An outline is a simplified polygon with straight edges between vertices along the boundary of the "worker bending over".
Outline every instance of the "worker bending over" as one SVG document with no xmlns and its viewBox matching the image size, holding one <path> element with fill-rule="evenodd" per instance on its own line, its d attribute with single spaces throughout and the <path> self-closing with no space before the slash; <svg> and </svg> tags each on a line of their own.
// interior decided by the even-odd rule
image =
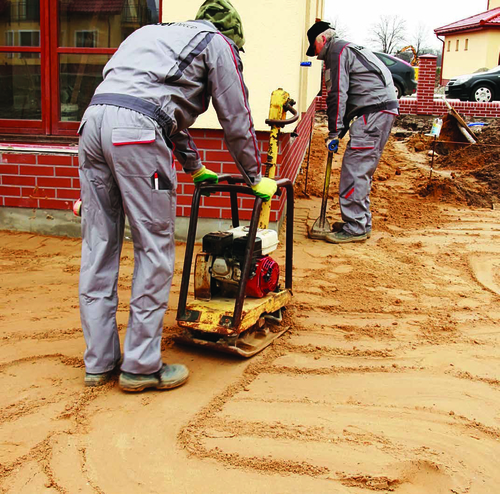
<svg viewBox="0 0 500 494">
<path fill-rule="evenodd" d="M 140 391 L 146 388 L 169 389 L 183 384 L 189 377 L 185 365 L 163 363 L 161 353 L 162 327 L 174 271 L 176 199 L 177 182 L 174 156 L 196 183 L 206 180 L 217 183 L 218 176 L 203 166 L 195 144 L 187 130 L 208 107 L 211 97 L 224 134 L 227 146 L 245 181 L 258 197 L 269 200 L 276 191 L 276 182 L 260 176 L 261 160 L 248 101 L 248 93 L 243 80 L 239 51 L 245 42 L 239 15 L 227 0 L 207 0 L 199 9 L 197 20 L 145 26 L 132 33 L 121 45 L 104 68 L 104 80 L 97 88 L 80 124 L 79 160 L 82 200 L 82 257 L 79 289 L 81 320 L 86 343 L 84 358 L 86 370 L 85 385 L 92 386 L 104 384 L 122 359 L 116 321 L 118 274 L 126 214 L 130 225 L 134 249 L 134 269 L 129 317 L 119 384 L 125 391 Z"/>
<path fill-rule="evenodd" d="M 398 112 L 399 107 L 391 74 L 384 64 L 368 49 L 337 38 L 334 31 L 327 22 L 319 21 L 306 32 L 310 44 L 306 54 L 324 61 L 325 69 L 324 76 L 327 89 L 327 107 L 329 135 L 326 141 L 327 148 L 337 153 L 339 141 L 348 130 L 350 138 L 342 162 L 339 190 L 339 198 L 342 220 L 334 225 L 334 231 L 326 235 L 326 241 L 332 243 L 342 243 L 363 241 L 370 237 L 372 226 L 369 195 L 371 190 L 372 178 Z"/>
</svg>

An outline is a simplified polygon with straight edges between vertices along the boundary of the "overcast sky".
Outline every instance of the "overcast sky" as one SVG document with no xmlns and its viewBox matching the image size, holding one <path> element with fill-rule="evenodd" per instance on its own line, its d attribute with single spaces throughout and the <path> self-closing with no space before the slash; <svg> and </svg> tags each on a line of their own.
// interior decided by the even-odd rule
<svg viewBox="0 0 500 494">
<path fill-rule="evenodd" d="M 487 10 L 487 0 L 413 0 L 413 2 L 404 2 L 400 0 L 352 0 L 348 1 L 326 0 L 325 11 L 326 20 L 333 21 L 337 20 L 337 24 L 345 34 L 345 39 L 376 49 L 381 48 L 369 40 L 371 26 L 383 15 L 395 15 L 405 20 L 408 34 L 407 44 L 413 44 L 412 38 L 414 33 L 421 23 L 426 29 L 429 47 L 441 49 L 442 44 L 436 37 L 432 30 L 482 12 Z"/>
</svg>

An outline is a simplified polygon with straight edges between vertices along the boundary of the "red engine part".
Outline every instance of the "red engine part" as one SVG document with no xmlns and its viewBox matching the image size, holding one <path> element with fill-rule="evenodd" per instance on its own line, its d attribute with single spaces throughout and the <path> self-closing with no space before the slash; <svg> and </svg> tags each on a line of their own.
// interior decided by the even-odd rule
<svg viewBox="0 0 500 494">
<path fill-rule="evenodd" d="M 256 271 L 254 276 L 247 281 L 246 294 L 251 297 L 261 298 L 270 292 L 275 290 L 278 284 L 279 278 L 279 267 L 278 263 L 268 256 L 265 256 L 257 261 L 255 271 Z"/>
</svg>

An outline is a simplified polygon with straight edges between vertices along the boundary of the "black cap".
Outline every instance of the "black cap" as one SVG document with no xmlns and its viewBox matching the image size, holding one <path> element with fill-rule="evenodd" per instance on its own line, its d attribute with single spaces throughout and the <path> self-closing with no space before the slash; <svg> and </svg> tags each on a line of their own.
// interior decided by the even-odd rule
<svg viewBox="0 0 500 494">
<path fill-rule="evenodd" d="M 311 57 L 316 55 L 315 52 L 315 41 L 317 36 L 331 27 L 329 23 L 324 21 L 320 21 L 314 23 L 307 32 L 307 36 L 310 44 L 308 49 L 306 55 Z"/>
</svg>

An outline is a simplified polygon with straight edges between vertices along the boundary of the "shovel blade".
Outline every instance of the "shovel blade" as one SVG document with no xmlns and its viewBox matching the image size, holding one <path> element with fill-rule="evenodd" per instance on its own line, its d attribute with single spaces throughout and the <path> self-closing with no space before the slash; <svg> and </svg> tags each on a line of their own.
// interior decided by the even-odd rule
<svg viewBox="0 0 500 494">
<path fill-rule="evenodd" d="M 318 217 L 309 231 L 309 238 L 314 239 L 324 240 L 327 234 L 331 232 L 331 227 L 329 222 L 326 218 Z"/>
</svg>

